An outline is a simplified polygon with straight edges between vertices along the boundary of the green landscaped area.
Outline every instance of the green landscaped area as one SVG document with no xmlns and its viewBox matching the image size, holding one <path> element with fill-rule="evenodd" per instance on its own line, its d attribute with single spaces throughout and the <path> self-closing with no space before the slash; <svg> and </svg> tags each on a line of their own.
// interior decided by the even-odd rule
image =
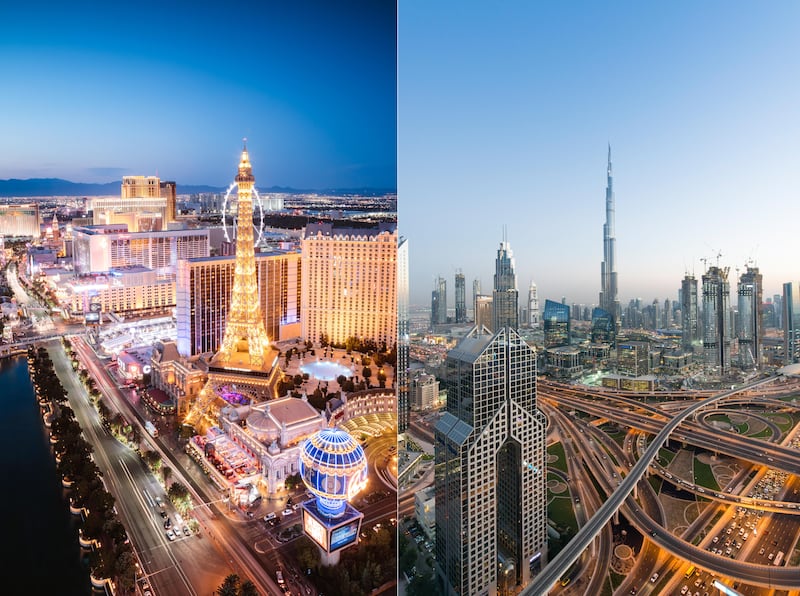
<svg viewBox="0 0 800 596">
<path fill-rule="evenodd" d="M 706 417 L 705 421 L 710 423 L 713 422 L 722 422 L 726 423 L 730 425 L 731 421 L 728 415 L 720 413 L 718 414 L 713 414 Z"/>
<path fill-rule="evenodd" d="M 760 432 L 750 435 L 753 438 L 768 438 L 772 436 L 772 432 L 770 428 L 765 428 L 760 431 Z"/>
<path fill-rule="evenodd" d="M 648 482 L 649 482 L 657 495 L 660 492 L 663 482 L 662 478 L 658 476 L 654 475 L 650 475 L 648 478 Z"/>
<path fill-rule="evenodd" d="M 675 454 L 671 451 L 664 448 L 659 449 L 658 461 L 662 466 L 667 467 L 675 457 Z"/>
<path fill-rule="evenodd" d="M 749 429 L 749 425 L 746 423 L 743 423 L 735 425 L 735 429 L 736 428 L 738 433 L 743 435 L 747 434 L 747 433 Z"/>
<path fill-rule="evenodd" d="M 619 587 L 626 577 L 625 575 L 622 575 L 612 571 L 610 571 L 609 574 L 611 583 L 614 591 Z"/>
<path fill-rule="evenodd" d="M 551 445 L 547 448 L 548 455 L 553 455 L 558 457 L 558 460 L 554 462 L 548 462 L 547 466 L 563 471 L 566 475 L 567 471 L 566 459 L 564 450 L 562 444 L 559 442 Z"/>
<path fill-rule="evenodd" d="M 792 420 L 788 422 L 786 414 L 765 413 L 764 417 L 769 419 L 779 427 L 783 433 L 787 432 L 797 424 L 799 415 L 794 413 L 792 415 Z"/>
<path fill-rule="evenodd" d="M 549 498 L 548 509 L 548 517 L 556 527 L 565 528 L 570 527 L 577 532 L 577 522 L 573 508 L 571 496 L 559 496 L 548 493 Z"/>
<path fill-rule="evenodd" d="M 719 492 L 720 488 L 709 465 L 694 458 L 694 469 L 695 483 L 700 486 L 714 490 Z"/>
</svg>

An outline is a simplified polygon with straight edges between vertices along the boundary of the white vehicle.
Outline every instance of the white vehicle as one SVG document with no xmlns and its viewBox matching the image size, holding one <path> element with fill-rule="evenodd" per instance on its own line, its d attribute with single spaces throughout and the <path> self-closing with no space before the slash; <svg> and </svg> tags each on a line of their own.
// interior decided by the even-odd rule
<svg viewBox="0 0 800 596">
<path fill-rule="evenodd" d="M 292 515 L 294 512 L 291 508 L 286 508 L 288 509 L 283 510 L 282 515 L 285 517 Z"/>
<path fill-rule="evenodd" d="M 652 583 L 655 583 L 658 579 L 659 575 L 658 573 L 654 573 L 650 579 L 651 584 Z"/>
<path fill-rule="evenodd" d="M 150 421 L 149 420 L 145 422 L 145 427 L 147 431 L 151 436 L 155 438 L 158 437 L 158 431 L 154 424 Z"/>
<path fill-rule="evenodd" d="M 175 535 L 172 530 L 173 529 L 169 529 L 166 533 L 167 536 L 170 541 L 174 541 L 175 539 Z"/>
<path fill-rule="evenodd" d="M 281 570 L 277 570 L 276 573 L 276 579 L 278 584 L 281 588 L 285 588 L 285 584 L 282 572 Z"/>
<path fill-rule="evenodd" d="M 263 517 L 265 518 L 263 518 L 265 522 L 268 522 L 277 518 L 276 514 L 273 512 L 269 512 L 268 514 Z"/>
</svg>

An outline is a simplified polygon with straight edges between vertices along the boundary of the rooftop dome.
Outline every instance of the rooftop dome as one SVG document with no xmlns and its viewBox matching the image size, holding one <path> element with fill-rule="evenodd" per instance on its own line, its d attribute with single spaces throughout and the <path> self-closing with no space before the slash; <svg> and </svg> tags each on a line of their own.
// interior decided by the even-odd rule
<svg viewBox="0 0 800 596">
<path fill-rule="evenodd" d="M 345 502 L 353 498 L 365 486 L 367 478 L 367 460 L 363 449 L 353 437 L 345 431 L 335 428 L 326 428 L 309 437 L 301 446 L 300 461 L 300 472 L 304 482 L 308 488 L 317 498 L 319 510 L 333 518 L 341 515 L 345 509 Z"/>
</svg>

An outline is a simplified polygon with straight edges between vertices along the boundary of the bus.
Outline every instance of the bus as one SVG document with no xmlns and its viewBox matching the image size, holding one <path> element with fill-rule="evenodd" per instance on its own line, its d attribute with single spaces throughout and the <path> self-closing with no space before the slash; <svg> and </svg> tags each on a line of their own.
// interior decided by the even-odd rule
<svg viewBox="0 0 800 596">
<path fill-rule="evenodd" d="M 685 574 L 686 579 L 687 578 L 690 578 L 693 574 L 695 571 L 695 565 L 690 565 Z"/>
<path fill-rule="evenodd" d="M 773 561 L 773 565 L 778 567 L 781 563 L 784 555 L 784 551 L 779 551 L 775 557 Z"/>
</svg>

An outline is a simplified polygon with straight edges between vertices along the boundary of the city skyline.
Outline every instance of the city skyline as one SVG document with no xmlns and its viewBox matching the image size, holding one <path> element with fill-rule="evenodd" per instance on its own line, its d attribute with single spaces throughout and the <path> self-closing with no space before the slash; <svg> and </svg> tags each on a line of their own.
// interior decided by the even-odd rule
<svg viewBox="0 0 800 596">
<path fill-rule="evenodd" d="M 4 5 L 0 10 L 0 78 L 3 82 L 0 110 L 8 115 L 0 142 L 0 179 L 57 177 L 77 182 L 110 182 L 128 174 L 158 175 L 181 184 L 228 185 L 231 179 L 228 164 L 234 159 L 243 136 L 263 169 L 262 185 L 314 189 L 375 187 L 396 188 L 396 7 L 392 4 L 351 0 L 336 5 L 309 0 L 297 5 L 244 4 L 234 11 L 213 3 L 200 9 L 185 2 L 174 5 L 139 3 L 135 8 L 95 3 L 79 7 L 57 3 Z"/>
<path fill-rule="evenodd" d="M 399 13 L 401 35 L 398 67 L 399 147 L 400 226 L 410 238 L 411 303 L 424 306 L 436 275 L 452 280 L 457 268 L 486 285 L 491 281 L 492 255 L 507 225 L 507 238 L 515 254 L 520 286 L 536 281 L 540 297 L 589 305 L 598 303 L 598 267 L 603 258 L 604 197 L 607 143 L 612 144 L 616 206 L 616 264 L 619 298 L 623 306 L 632 298 L 675 300 L 685 272 L 703 275 L 707 265 L 717 264 L 744 271 L 749 258 L 762 270 L 765 298 L 781 292 L 782 283 L 798 277 L 790 257 L 800 246 L 788 217 L 800 184 L 796 169 L 800 123 L 795 108 L 800 90 L 787 73 L 797 71 L 798 41 L 789 23 L 797 21 L 798 7 L 784 3 L 762 12 L 742 4 L 737 11 L 719 3 L 701 8 L 684 4 L 671 11 L 631 3 L 612 6 L 533 6 L 517 2 L 489 12 L 409 3 Z M 474 27 L 480 27 L 485 43 L 474 44 Z"/>
</svg>

